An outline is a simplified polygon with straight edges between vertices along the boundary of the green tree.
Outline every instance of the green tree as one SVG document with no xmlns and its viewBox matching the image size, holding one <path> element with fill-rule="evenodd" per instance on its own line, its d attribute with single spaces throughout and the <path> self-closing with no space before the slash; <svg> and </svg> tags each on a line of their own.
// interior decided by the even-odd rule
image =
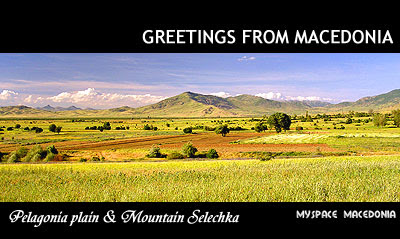
<svg viewBox="0 0 400 239">
<path fill-rule="evenodd" d="M 49 127 L 49 131 L 53 132 L 57 132 L 56 131 L 57 126 L 55 124 L 51 124 Z"/>
<path fill-rule="evenodd" d="M 354 121 L 349 117 L 347 118 L 345 123 L 348 124 L 350 124 Z"/>
<path fill-rule="evenodd" d="M 261 132 L 267 130 L 268 128 L 266 123 L 262 121 L 259 122 L 255 125 L 254 130 L 257 132 Z"/>
<path fill-rule="evenodd" d="M 192 132 L 192 127 L 186 127 L 188 128 L 184 128 L 183 131 L 183 132 L 187 134 L 191 134 Z"/>
<path fill-rule="evenodd" d="M 385 114 L 376 113 L 378 114 L 374 114 L 373 121 L 374 125 L 379 127 L 384 126 L 385 126 L 387 122 L 387 118 Z"/>
<path fill-rule="evenodd" d="M 196 147 L 190 142 L 186 143 L 182 148 L 182 153 L 186 156 L 190 158 L 193 158 L 194 157 L 196 152 L 198 151 Z"/>
<path fill-rule="evenodd" d="M 395 110 L 392 112 L 393 116 L 394 124 L 396 127 L 400 127 L 400 110 Z"/>
<path fill-rule="evenodd" d="M 279 133 L 283 130 L 285 130 L 285 131 L 290 129 L 291 121 L 290 116 L 284 113 L 277 112 L 269 117 L 267 122 L 270 126 L 271 128 L 275 128 L 276 132 Z"/>
<path fill-rule="evenodd" d="M 111 124 L 109 122 L 105 122 L 103 125 L 103 129 L 106 130 L 111 130 Z"/>
<path fill-rule="evenodd" d="M 222 125 L 218 126 L 215 130 L 216 134 L 221 134 L 224 138 L 230 131 L 228 127 L 228 125 Z"/>
<path fill-rule="evenodd" d="M 61 132 L 62 128 L 61 126 L 57 126 L 55 132 L 58 134 Z"/>
<path fill-rule="evenodd" d="M 206 153 L 206 157 L 211 159 L 216 158 L 220 157 L 219 156 L 216 150 L 215 149 L 211 149 Z"/>
<path fill-rule="evenodd" d="M 162 155 L 160 149 L 157 145 L 153 145 L 149 152 L 146 156 L 150 158 L 161 158 L 163 157 L 163 153 Z"/>
</svg>

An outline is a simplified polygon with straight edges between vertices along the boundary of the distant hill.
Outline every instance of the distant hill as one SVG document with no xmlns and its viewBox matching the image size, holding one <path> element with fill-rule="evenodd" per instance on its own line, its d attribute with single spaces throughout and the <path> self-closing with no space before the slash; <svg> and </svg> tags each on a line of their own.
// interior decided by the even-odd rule
<svg viewBox="0 0 400 239">
<path fill-rule="evenodd" d="M 58 112 L 59 111 L 69 111 L 80 110 L 82 109 L 74 106 L 66 107 L 67 108 L 61 107 L 53 107 L 49 105 L 46 106 L 42 107 L 38 107 L 35 109 L 50 111 Z"/>
<path fill-rule="evenodd" d="M 271 114 L 275 112 L 284 112 L 290 114 L 303 114 L 307 111 L 311 113 L 328 113 L 347 112 L 351 110 L 367 112 L 371 109 L 375 111 L 389 111 L 400 108 L 400 90 L 394 90 L 387 93 L 375 96 L 365 97 L 353 102 L 346 102 L 335 104 L 319 101 L 279 101 L 271 100 L 256 96 L 243 94 L 233 97 L 223 98 L 212 95 L 206 95 L 190 92 L 185 92 L 179 95 L 168 98 L 157 103 L 137 108 L 133 108 L 126 106 L 115 108 L 102 110 L 88 109 L 82 109 L 72 106 L 67 108 L 47 106 L 35 109 L 27 106 L 14 106 L 0 107 L 0 117 L 254 117 Z"/>
<path fill-rule="evenodd" d="M 344 111 L 351 111 L 349 110 L 358 111 L 368 111 L 370 110 L 386 112 L 396 109 L 400 109 L 400 89 L 396 89 L 384 94 L 382 94 L 375 96 L 364 97 L 354 102 L 344 102 L 337 104 L 333 104 L 326 107 L 326 111 L 331 111 L 335 112 Z"/>
</svg>

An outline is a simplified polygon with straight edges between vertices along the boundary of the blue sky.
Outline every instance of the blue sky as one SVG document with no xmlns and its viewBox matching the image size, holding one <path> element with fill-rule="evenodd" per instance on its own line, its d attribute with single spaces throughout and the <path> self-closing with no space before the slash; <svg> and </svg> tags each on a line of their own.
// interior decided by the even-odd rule
<svg viewBox="0 0 400 239">
<path fill-rule="evenodd" d="M 280 54 L 231 54 L 166 54 L 36 54 L 9 54 L 0 54 L 0 106 L 22 104 L 30 106 L 43 106 L 49 104 L 55 106 L 66 106 L 75 105 L 80 107 L 105 108 L 124 106 L 136 107 L 157 102 L 165 98 L 189 91 L 226 97 L 241 94 L 250 94 L 277 100 L 321 100 L 336 103 L 344 101 L 354 101 L 362 97 L 385 93 L 391 90 L 400 88 L 400 54 L 319 54 Z"/>
</svg>

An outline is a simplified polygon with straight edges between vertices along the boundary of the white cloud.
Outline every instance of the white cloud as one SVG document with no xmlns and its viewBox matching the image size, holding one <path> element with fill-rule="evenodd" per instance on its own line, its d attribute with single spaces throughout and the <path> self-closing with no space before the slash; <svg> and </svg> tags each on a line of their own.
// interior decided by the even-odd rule
<svg viewBox="0 0 400 239">
<path fill-rule="evenodd" d="M 224 98 L 230 97 L 233 96 L 229 93 L 225 92 L 218 92 L 216 93 L 210 93 L 210 95 L 212 95 Z"/>
<path fill-rule="evenodd" d="M 251 61 L 257 59 L 255 57 L 251 56 L 252 57 L 244 56 L 243 57 L 236 59 L 240 62 L 247 61 Z"/>
<path fill-rule="evenodd" d="M 316 96 L 305 96 L 307 97 L 302 96 L 298 96 L 294 97 L 290 96 L 285 96 L 286 100 L 304 101 L 332 101 L 332 99 L 328 98 L 324 98 Z"/>
<path fill-rule="evenodd" d="M 330 98 L 326 98 L 315 96 L 284 96 L 280 93 L 278 92 L 269 92 L 267 93 L 260 93 L 255 95 L 263 98 L 272 100 L 289 101 L 332 101 L 334 100 Z"/>
<path fill-rule="evenodd" d="M 63 92 L 55 96 L 44 98 L 38 97 L 36 102 L 41 101 L 51 101 L 57 103 L 69 103 L 83 105 L 89 107 L 117 107 L 125 105 L 134 107 L 141 106 L 158 102 L 166 98 L 162 96 L 157 96 L 149 94 L 140 95 L 130 94 L 107 93 L 103 93 L 92 88 L 87 88 L 86 90 L 70 92 Z"/>
<path fill-rule="evenodd" d="M 7 90 L 3 90 L 0 94 L 0 100 L 9 100 L 13 99 L 17 97 L 18 93 L 17 93 L 13 91 Z"/>
<path fill-rule="evenodd" d="M 31 103 L 35 100 L 33 100 L 33 96 L 31 95 L 30 95 L 28 96 L 24 99 L 25 104 L 26 103 Z"/>
<path fill-rule="evenodd" d="M 254 95 L 257 96 L 267 99 L 274 100 L 278 100 L 282 99 L 282 94 L 280 93 L 269 92 L 267 93 L 261 93 Z"/>
</svg>

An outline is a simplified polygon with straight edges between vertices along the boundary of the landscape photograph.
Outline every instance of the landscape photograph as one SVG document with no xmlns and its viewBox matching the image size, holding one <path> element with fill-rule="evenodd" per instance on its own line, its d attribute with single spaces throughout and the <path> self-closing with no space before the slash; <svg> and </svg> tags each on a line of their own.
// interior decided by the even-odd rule
<svg viewBox="0 0 400 239">
<path fill-rule="evenodd" d="M 400 54 L 394 53 L 159 53 L 0 53 L 0 202 L 396 202 L 400 201 Z"/>
</svg>

